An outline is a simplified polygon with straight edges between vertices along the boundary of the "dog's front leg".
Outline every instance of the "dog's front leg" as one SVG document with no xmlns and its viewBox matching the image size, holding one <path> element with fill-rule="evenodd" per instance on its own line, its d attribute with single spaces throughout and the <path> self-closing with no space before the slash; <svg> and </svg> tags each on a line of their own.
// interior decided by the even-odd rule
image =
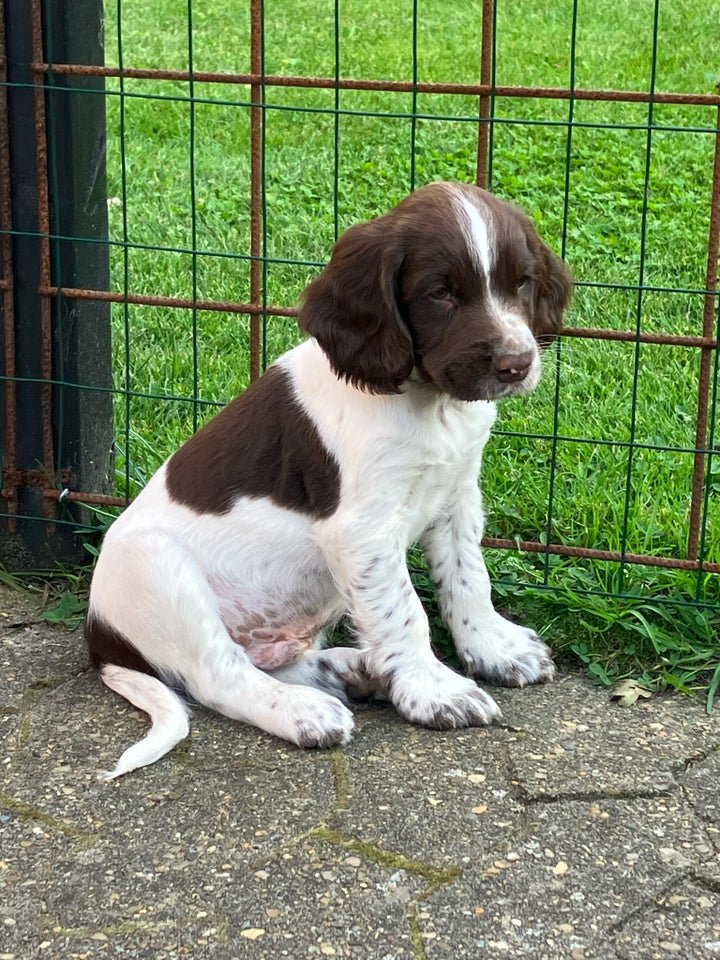
<svg viewBox="0 0 720 960">
<path fill-rule="evenodd" d="M 454 672 L 436 658 L 431 649 L 428 620 L 410 579 L 402 546 L 388 538 L 386 530 L 375 531 L 375 524 L 360 518 L 344 522 L 336 516 L 318 526 L 318 541 L 358 634 L 358 639 L 365 653 L 366 669 L 379 683 L 400 714 L 411 722 L 437 729 L 485 725 L 500 713 L 494 701 L 472 681 Z"/>
<path fill-rule="evenodd" d="M 506 686 L 521 686 L 551 681 L 555 670 L 548 648 L 533 631 L 513 623 L 496 612 L 492 604 L 490 581 L 480 546 L 484 519 L 480 491 L 473 479 L 467 483 L 445 513 L 434 521 L 423 534 L 420 542 L 436 587 L 442 614 L 452 634 L 460 659 L 469 675 Z"/>
</svg>

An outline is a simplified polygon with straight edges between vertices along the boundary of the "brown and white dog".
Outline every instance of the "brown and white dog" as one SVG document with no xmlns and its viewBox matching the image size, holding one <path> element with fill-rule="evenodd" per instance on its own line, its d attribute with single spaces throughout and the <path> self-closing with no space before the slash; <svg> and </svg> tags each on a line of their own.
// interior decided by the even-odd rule
<svg viewBox="0 0 720 960">
<path fill-rule="evenodd" d="M 306 748 L 347 742 L 354 724 L 345 693 L 353 687 L 378 690 L 411 722 L 438 729 L 488 724 L 500 711 L 474 678 L 512 686 L 549 681 L 555 672 L 548 648 L 535 634 L 502 618 L 492 607 L 489 580 L 479 545 L 484 521 L 478 478 L 482 453 L 496 414 L 494 401 L 533 390 L 541 373 L 541 351 L 559 330 L 573 287 L 567 266 L 541 240 L 523 212 L 472 185 L 435 182 L 410 195 L 384 216 L 352 227 L 337 242 L 329 264 L 304 293 L 298 323 L 312 337 L 285 354 L 251 387 L 210 421 L 164 464 L 107 533 L 93 578 L 86 628 L 90 657 L 105 684 L 150 715 L 148 736 L 126 750 L 107 780 L 160 758 L 188 733 L 187 698 Z M 406 550 L 416 541 L 423 549 L 467 677 L 440 663 L 431 650 L 428 620 L 406 569 Z M 321 649 L 325 633 L 347 615 L 357 636 L 357 648 Z"/>
</svg>

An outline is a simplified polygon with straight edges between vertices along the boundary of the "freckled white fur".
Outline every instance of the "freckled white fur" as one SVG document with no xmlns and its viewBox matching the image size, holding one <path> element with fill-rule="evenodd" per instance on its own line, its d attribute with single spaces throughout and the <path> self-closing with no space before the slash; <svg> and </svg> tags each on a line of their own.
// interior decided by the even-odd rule
<svg viewBox="0 0 720 960">
<path fill-rule="evenodd" d="M 176 681 L 195 701 L 300 745 L 329 745 L 348 741 L 353 725 L 351 713 L 340 700 L 342 681 L 361 672 L 384 690 L 402 715 L 414 722 L 443 728 L 487 723 L 499 714 L 498 707 L 474 682 L 442 665 L 431 652 L 428 620 L 411 583 L 404 557 L 409 546 L 419 539 L 439 584 L 440 603 L 468 671 L 520 683 L 549 679 L 553 671 L 544 646 L 532 633 L 501 618 L 492 608 L 489 580 L 479 546 L 484 519 L 477 479 L 483 450 L 495 418 L 494 403 L 458 401 L 410 378 L 398 395 L 371 395 L 337 378 L 317 342 L 309 339 L 277 361 L 289 376 L 297 398 L 340 467 L 340 500 L 333 514 L 323 520 L 277 506 L 268 499 L 240 497 L 226 515 L 201 514 L 169 498 L 165 465 L 109 530 L 93 578 L 89 609 L 125 636 L 169 684 Z M 273 609 L 290 618 L 300 609 L 313 615 L 319 629 L 348 613 L 357 633 L 359 652 L 325 653 L 324 672 L 314 650 L 301 662 L 272 673 L 260 671 L 230 635 L 238 609 L 260 612 Z M 106 665 L 100 672 L 105 683 L 151 716 L 149 736 L 128 749 L 106 780 L 156 760 L 187 734 L 187 708 L 165 683 L 118 666 Z M 486 273 L 491 263 L 492 225 L 461 196 L 462 220 L 472 257 Z M 506 323 L 509 349 L 515 349 L 519 319 L 509 315 Z"/>
</svg>

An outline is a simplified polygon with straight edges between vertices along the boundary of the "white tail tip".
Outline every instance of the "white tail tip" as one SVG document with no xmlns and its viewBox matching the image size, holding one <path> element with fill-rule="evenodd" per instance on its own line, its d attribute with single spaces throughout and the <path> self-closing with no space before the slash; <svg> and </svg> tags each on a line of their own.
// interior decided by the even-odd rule
<svg viewBox="0 0 720 960">
<path fill-rule="evenodd" d="M 129 701 L 136 707 L 149 715 L 152 725 L 145 737 L 124 752 L 113 770 L 99 773 L 97 778 L 103 782 L 109 782 L 132 770 L 152 763 L 161 758 L 189 733 L 189 710 L 183 700 L 160 680 L 149 675 L 111 664 L 105 664 L 100 671 L 101 680 L 111 689 Z"/>
</svg>

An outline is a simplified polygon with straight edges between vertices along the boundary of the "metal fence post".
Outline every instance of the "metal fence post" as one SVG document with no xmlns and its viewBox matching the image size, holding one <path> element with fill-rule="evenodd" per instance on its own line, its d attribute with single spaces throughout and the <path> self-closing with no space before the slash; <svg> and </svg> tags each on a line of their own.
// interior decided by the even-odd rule
<svg viewBox="0 0 720 960">
<path fill-rule="evenodd" d="M 14 357 L 7 355 L 5 376 L 14 380 L 12 406 L 7 378 L 5 407 L 0 429 L 3 480 L 0 504 L 0 561 L 11 569 L 48 568 L 59 562 L 75 562 L 83 557 L 82 538 L 76 532 L 79 522 L 89 519 L 61 496 L 65 488 L 108 490 L 112 477 L 112 397 L 110 304 L 62 298 L 58 289 L 86 287 L 109 289 L 105 163 L 106 128 L 103 78 L 54 76 L 52 63 L 103 64 L 103 0 L 5 0 L 7 125 L 9 133 L 9 185 L 12 226 L 12 274 L 4 280 L 12 291 L 13 330 L 5 333 L 14 339 Z"/>
</svg>

